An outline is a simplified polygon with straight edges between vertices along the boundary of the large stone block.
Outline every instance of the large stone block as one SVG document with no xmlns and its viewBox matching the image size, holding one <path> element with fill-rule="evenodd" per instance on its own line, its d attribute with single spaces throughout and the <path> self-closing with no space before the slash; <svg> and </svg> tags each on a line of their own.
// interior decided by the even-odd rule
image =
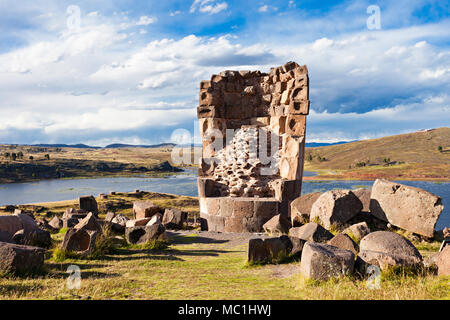
<svg viewBox="0 0 450 320">
<path fill-rule="evenodd" d="M 12 272 L 25 273 L 38 271 L 42 268 L 44 261 L 44 256 L 45 250 L 40 248 L 29 246 L 14 244 L 10 243 L 0 242 L 0 270 L 4 272 Z"/>
<path fill-rule="evenodd" d="M 316 218 L 320 219 L 326 229 L 329 229 L 334 222 L 340 225 L 345 223 L 361 211 L 362 207 L 361 201 L 355 196 L 351 190 L 333 190 L 324 193 L 315 201 L 311 209 L 310 219 L 312 220 Z"/>
<path fill-rule="evenodd" d="M 302 225 L 310 219 L 310 215 L 312 206 L 322 193 L 320 192 L 316 192 L 314 193 L 306 194 L 293 200 L 290 205 L 291 207 L 291 219 L 293 227 L 297 227 Z"/>
<path fill-rule="evenodd" d="M 153 204 L 151 201 L 146 200 L 144 201 L 135 201 L 133 204 L 133 213 L 134 219 L 139 219 L 151 217 L 155 214 L 157 213 L 161 213 L 162 209 L 158 206 Z"/>
<path fill-rule="evenodd" d="M 430 238 L 434 236 L 434 229 L 437 221 L 444 207 L 440 197 L 419 188 L 412 187 L 381 179 L 377 179 L 373 185 L 372 190 L 370 204 L 370 213 L 379 219 L 386 221 L 395 226 Z"/>
<path fill-rule="evenodd" d="M 98 206 L 96 201 L 94 197 L 92 196 L 83 196 L 79 198 L 79 205 L 80 209 L 85 211 L 87 212 L 91 212 L 95 215 L 99 214 L 98 213 Z"/>
<path fill-rule="evenodd" d="M 307 242 L 304 246 L 301 257 L 301 272 L 305 277 L 318 280 L 327 280 L 333 277 L 342 277 L 353 273 L 355 258 L 354 253 L 348 250 L 338 248 L 330 245 Z"/>
<path fill-rule="evenodd" d="M 305 136 L 306 132 L 306 116 L 304 115 L 297 115 L 289 114 L 287 117 L 286 122 L 285 133 L 286 133 L 292 136 Z"/>
</svg>

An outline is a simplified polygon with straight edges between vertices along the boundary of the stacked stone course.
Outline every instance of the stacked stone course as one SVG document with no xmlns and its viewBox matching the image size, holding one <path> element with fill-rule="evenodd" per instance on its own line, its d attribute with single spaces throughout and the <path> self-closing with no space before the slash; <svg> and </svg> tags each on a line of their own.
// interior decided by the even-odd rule
<svg viewBox="0 0 450 320">
<path fill-rule="evenodd" d="M 211 81 L 201 81 L 200 88 L 198 115 L 203 147 L 203 156 L 200 167 L 198 184 L 201 209 L 201 216 L 207 219 L 209 230 L 226 231 L 262 231 L 262 225 L 274 215 L 280 213 L 289 216 L 289 202 L 300 196 L 303 167 L 306 125 L 306 116 L 309 111 L 308 69 L 293 62 L 289 62 L 279 68 L 272 68 L 268 74 L 257 71 L 225 71 L 211 77 Z M 263 204 L 271 208 L 262 214 L 254 211 Z M 231 208 L 226 202 L 232 202 Z"/>
</svg>

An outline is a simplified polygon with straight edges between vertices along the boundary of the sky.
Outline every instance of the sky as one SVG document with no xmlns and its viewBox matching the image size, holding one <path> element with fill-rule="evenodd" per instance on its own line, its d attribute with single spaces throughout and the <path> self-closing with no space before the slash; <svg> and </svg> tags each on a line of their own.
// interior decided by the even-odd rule
<svg viewBox="0 0 450 320">
<path fill-rule="evenodd" d="M 259 70 L 266 72 L 289 61 L 307 65 L 309 71 L 311 108 L 307 123 L 307 142 L 331 142 L 367 139 L 450 125 L 450 4 L 446 1 L 346 1 L 278 0 L 274 1 L 212 0 L 139 1 L 111 0 L 84 1 L 38 0 L 0 0 L 0 143 L 16 144 L 60 143 L 104 146 L 111 143 L 150 144 L 175 141 L 179 132 L 187 132 L 198 142 L 196 112 L 198 101 L 199 83 L 224 70 Z"/>
</svg>

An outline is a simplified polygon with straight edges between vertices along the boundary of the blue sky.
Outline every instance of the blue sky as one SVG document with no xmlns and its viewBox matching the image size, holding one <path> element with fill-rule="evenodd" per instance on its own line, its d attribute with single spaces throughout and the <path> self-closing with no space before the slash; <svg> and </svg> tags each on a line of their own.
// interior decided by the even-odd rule
<svg viewBox="0 0 450 320">
<path fill-rule="evenodd" d="M 169 142 L 175 129 L 197 130 L 196 111 L 199 81 L 223 70 L 267 70 L 291 60 L 309 66 L 311 111 L 308 117 L 307 142 L 326 142 L 373 138 L 423 129 L 450 125 L 450 5 L 445 1 L 304 1 L 297 0 L 257 1 L 201 0 L 167 1 L 58 1 L 54 0 L 20 1 L 1 0 L 0 8 L 0 143 L 85 143 L 102 146 L 114 142 L 142 144 Z M 366 11 L 371 4 L 380 7 L 380 29 L 369 29 L 366 23 L 371 14 Z M 76 9 L 81 11 L 77 19 Z"/>
</svg>

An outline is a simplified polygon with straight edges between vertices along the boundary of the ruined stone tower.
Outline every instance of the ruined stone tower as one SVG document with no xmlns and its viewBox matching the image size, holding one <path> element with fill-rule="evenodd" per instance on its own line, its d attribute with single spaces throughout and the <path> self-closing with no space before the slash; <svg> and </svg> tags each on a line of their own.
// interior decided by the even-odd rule
<svg viewBox="0 0 450 320">
<path fill-rule="evenodd" d="M 268 74 L 257 71 L 225 71 L 211 77 L 211 81 L 201 81 L 198 112 L 203 149 L 203 155 L 199 171 L 198 186 L 200 202 L 200 216 L 206 220 L 208 230 L 227 232 L 260 232 L 264 223 L 277 214 L 289 216 L 290 202 L 300 196 L 303 170 L 306 122 L 306 116 L 309 111 L 309 81 L 307 68 L 294 62 L 289 62 L 282 66 L 271 69 Z"/>
</svg>

